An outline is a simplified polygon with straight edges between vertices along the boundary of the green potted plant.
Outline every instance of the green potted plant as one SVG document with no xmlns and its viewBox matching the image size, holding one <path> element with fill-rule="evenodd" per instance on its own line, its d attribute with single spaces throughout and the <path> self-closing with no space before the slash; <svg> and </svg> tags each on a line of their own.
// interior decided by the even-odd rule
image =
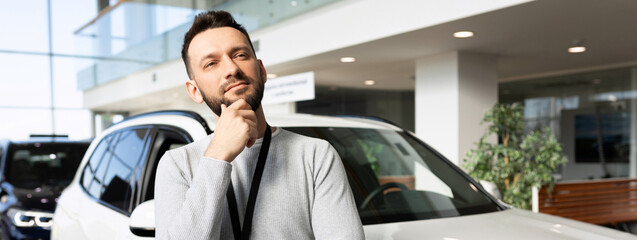
<svg viewBox="0 0 637 240">
<path fill-rule="evenodd" d="M 503 201 L 518 208 L 531 209 L 532 187 L 547 185 L 551 187 L 555 180 L 552 174 L 558 166 L 566 163 L 567 159 L 563 153 L 561 145 L 552 134 L 550 128 L 546 127 L 524 134 L 523 106 L 517 102 L 512 104 L 497 104 L 491 109 L 486 112 L 482 124 L 487 123 L 489 128 L 477 143 L 475 148 L 469 151 L 464 161 L 464 167 L 471 176 L 479 180 L 486 180 L 496 184 L 502 196 Z M 498 143 L 490 143 L 487 138 L 495 134 L 498 138 Z"/>
</svg>

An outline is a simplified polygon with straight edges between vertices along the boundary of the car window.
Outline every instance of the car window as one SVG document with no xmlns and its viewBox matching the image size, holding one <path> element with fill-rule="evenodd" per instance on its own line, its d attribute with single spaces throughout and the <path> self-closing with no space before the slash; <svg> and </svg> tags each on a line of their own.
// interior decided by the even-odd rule
<svg viewBox="0 0 637 240">
<path fill-rule="evenodd" d="M 130 202 L 134 186 L 132 185 L 134 176 L 134 171 L 138 163 L 144 156 L 144 152 L 146 137 L 149 129 L 145 128 L 143 129 L 135 129 L 122 132 L 115 147 L 115 151 L 109 162 L 103 182 L 104 188 L 100 198 L 103 201 L 117 208 L 128 212 L 130 208 Z"/>
<path fill-rule="evenodd" d="M 141 128 L 136 128 L 126 129 L 113 133 L 106 137 L 99 143 L 84 170 L 82 184 L 89 194 L 109 205 L 126 213 L 130 212 L 132 198 L 135 187 L 132 180 L 135 178 L 135 171 L 140 161 L 146 157 L 145 151 L 149 130 L 148 126 Z"/>
<path fill-rule="evenodd" d="M 154 187 L 156 168 L 159 161 L 166 151 L 180 147 L 192 142 L 192 139 L 185 131 L 178 129 L 163 127 L 158 129 L 158 133 L 152 149 L 147 168 L 149 169 L 143 185 L 143 195 L 141 201 L 142 202 L 152 199 L 154 199 Z"/>
<path fill-rule="evenodd" d="M 480 191 L 462 174 L 429 148 L 409 135 L 404 133 L 389 130 L 350 128 L 308 128 L 296 127 L 287 129 L 307 136 L 325 139 L 336 149 L 343 162 L 362 222 L 366 224 L 384 223 L 449 217 L 497 211 L 499 206 L 490 198 Z"/>
<path fill-rule="evenodd" d="M 5 172 L 6 180 L 16 187 L 21 188 L 35 188 L 45 186 L 50 187 L 56 190 L 60 190 L 69 184 L 73 177 L 75 171 L 88 147 L 89 143 L 73 142 L 36 142 L 34 143 L 20 143 L 12 144 L 7 155 L 7 166 L 5 166 Z"/>
<path fill-rule="evenodd" d="M 111 141 L 120 133 L 111 133 L 103 138 L 98 144 L 94 150 L 87 163 L 83 171 L 82 180 L 81 184 L 86 191 L 95 198 L 99 198 L 101 193 L 101 189 L 103 177 L 103 170 L 101 175 L 96 173 L 98 168 L 100 168 L 100 164 L 104 163 L 105 166 L 107 161 L 112 156 L 113 148 L 111 145 Z M 105 168 L 103 165 L 102 167 L 104 170 Z"/>
</svg>

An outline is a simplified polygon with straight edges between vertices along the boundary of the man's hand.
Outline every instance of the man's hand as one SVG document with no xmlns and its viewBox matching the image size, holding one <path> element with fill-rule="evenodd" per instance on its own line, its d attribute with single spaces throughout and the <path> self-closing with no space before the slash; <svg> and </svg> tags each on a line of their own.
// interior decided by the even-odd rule
<svg viewBox="0 0 637 240">
<path fill-rule="evenodd" d="M 256 115 L 247 102 L 243 99 L 239 99 L 229 106 L 222 105 L 222 111 L 216 126 L 214 136 L 204 155 L 204 156 L 226 161 L 231 162 L 243 151 L 244 147 L 251 147 L 255 142 L 258 136 Z"/>
</svg>

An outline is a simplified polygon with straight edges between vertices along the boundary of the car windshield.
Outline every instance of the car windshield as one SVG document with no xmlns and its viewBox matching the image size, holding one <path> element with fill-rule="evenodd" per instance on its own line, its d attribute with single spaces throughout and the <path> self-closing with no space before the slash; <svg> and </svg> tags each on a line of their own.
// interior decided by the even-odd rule
<svg viewBox="0 0 637 240">
<path fill-rule="evenodd" d="M 63 187 L 69 184 L 73 177 L 82 158 L 88 147 L 88 143 L 21 143 L 19 144 L 12 144 L 7 150 L 7 164 L 5 167 L 5 172 L 6 180 L 16 187 L 21 188 L 35 188 L 44 185 L 49 185 L 55 187 Z"/>
<path fill-rule="evenodd" d="M 294 127 L 285 129 L 304 135 L 324 139 L 330 142 L 342 159 L 363 224 L 373 224 L 450 217 L 498 211 L 499 207 L 494 201 L 479 190 L 462 174 L 427 146 L 407 133 L 388 130 L 353 128 L 309 127 Z"/>
</svg>

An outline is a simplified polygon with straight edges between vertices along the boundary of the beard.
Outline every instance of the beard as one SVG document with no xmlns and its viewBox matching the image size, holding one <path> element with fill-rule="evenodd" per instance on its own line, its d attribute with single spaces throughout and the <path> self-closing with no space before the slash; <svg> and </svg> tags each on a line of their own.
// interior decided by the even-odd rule
<svg viewBox="0 0 637 240">
<path fill-rule="evenodd" d="M 253 79 L 242 74 L 230 79 L 218 89 L 218 97 L 208 96 L 200 89 L 203 99 L 206 104 L 217 116 L 221 116 L 221 104 L 225 104 L 227 108 L 229 106 L 236 101 L 240 99 L 244 99 L 251 107 L 252 110 L 255 111 L 261 106 L 261 101 L 263 97 L 264 87 L 264 83 L 261 78 L 260 80 Z M 224 94 L 225 89 L 230 85 L 238 82 L 245 82 L 249 85 L 245 88 L 234 91 L 237 96 L 236 100 L 227 98 Z"/>
</svg>

